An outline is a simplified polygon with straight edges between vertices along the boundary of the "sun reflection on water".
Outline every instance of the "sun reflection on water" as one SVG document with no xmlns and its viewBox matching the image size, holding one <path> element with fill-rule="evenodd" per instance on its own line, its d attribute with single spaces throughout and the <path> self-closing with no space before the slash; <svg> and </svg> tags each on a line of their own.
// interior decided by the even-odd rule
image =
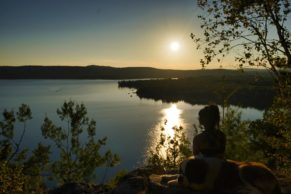
<svg viewBox="0 0 291 194">
<path fill-rule="evenodd" d="M 172 139 L 174 136 L 175 131 L 172 129 L 175 127 L 179 127 L 183 124 L 182 123 L 180 116 L 182 112 L 182 110 L 178 109 L 176 104 L 172 104 L 170 108 L 164 109 L 163 112 L 164 116 L 162 120 L 164 120 L 164 122 L 162 126 L 164 129 L 164 131 L 163 131 L 166 136 L 170 136 Z"/>
<path fill-rule="evenodd" d="M 150 136 L 149 143 L 147 147 L 147 152 L 148 154 L 149 150 L 153 150 L 160 142 L 160 136 L 162 132 L 165 137 L 168 137 L 173 138 L 175 134 L 175 132 L 174 128 L 179 127 L 184 125 L 183 121 L 181 118 L 182 110 L 178 108 L 176 104 L 171 104 L 170 108 L 166 108 L 161 111 L 162 115 L 160 120 L 158 124 L 152 129 L 149 136 Z"/>
</svg>

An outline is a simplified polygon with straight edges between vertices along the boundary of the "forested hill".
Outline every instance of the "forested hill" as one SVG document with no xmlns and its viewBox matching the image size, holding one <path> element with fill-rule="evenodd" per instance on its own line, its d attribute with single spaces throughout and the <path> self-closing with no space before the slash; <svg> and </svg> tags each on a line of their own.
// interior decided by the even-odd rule
<svg viewBox="0 0 291 194">
<path fill-rule="evenodd" d="M 0 67 L 0 79 L 131 79 L 154 78 L 181 78 L 197 76 L 210 76 L 233 75 L 238 75 L 239 72 L 236 70 L 223 70 L 219 69 L 213 70 L 170 70 L 158 69 L 147 67 L 137 67 L 117 68 L 106 66 L 98 66 L 92 65 L 84 67 L 76 66 L 16 66 L 18 67 L 4 66 Z M 256 74 L 259 71 L 249 70 L 247 74 Z M 262 72 L 260 70 L 260 75 Z"/>
<path fill-rule="evenodd" d="M 95 66 L 90 66 L 83 67 L 77 66 L 34 66 L 4 67 L 0 67 L 0 79 L 129 79 L 152 78 L 160 78 L 183 77 L 187 77 L 192 75 L 195 71 L 175 70 L 164 70 L 146 67 L 135 67 L 121 68 L 117 68 L 106 66 Z"/>
<path fill-rule="evenodd" d="M 227 70 L 202 70 L 193 73 L 192 77 L 177 79 L 160 79 L 119 81 L 119 87 L 135 88 L 136 94 L 141 98 L 145 98 L 157 100 L 161 100 L 165 102 L 174 102 L 183 101 L 192 104 L 206 104 L 210 102 L 214 102 L 221 105 L 226 102 L 230 104 L 245 107 L 252 107 L 263 110 L 271 105 L 276 92 L 274 87 L 274 83 L 270 75 L 268 75 L 266 71 L 260 71 L 248 70 L 244 72 Z"/>
</svg>

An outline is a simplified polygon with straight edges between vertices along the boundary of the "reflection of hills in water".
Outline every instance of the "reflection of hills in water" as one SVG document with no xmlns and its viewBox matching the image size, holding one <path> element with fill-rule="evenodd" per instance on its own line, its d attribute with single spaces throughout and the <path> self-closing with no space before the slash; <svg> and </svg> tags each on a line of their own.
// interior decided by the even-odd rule
<svg viewBox="0 0 291 194">
<path fill-rule="evenodd" d="M 272 102 L 275 92 L 272 79 L 269 77 L 247 73 L 237 74 L 233 73 L 226 76 L 222 74 L 214 74 L 212 75 L 208 74 L 204 76 L 198 76 L 190 78 L 175 79 L 153 80 L 119 81 L 119 87 L 127 87 L 136 89 L 136 94 L 141 98 L 147 98 L 157 100 L 161 100 L 165 102 L 174 102 L 183 101 L 192 104 L 205 104 L 212 102 L 219 104 L 227 103 L 243 107 L 253 107 L 261 110 L 270 106 Z"/>
</svg>

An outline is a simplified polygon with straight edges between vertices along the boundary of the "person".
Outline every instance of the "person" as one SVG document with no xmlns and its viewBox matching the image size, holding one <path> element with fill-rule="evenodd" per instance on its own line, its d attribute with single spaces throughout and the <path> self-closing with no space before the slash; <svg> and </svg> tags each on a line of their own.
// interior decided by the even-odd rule
<svg viewBox="0 0 291 194">
<path fill-rule="evenodd" d="M 180 165 L 180 173 L 177 179 L 172 181 L 167 182 L 170 185 L 178 185 L 188 187 L 198 191 L 208 191 L 212 189 L 215 184 L 216 179 L 225 160 L 224 159 L 225 148 L 226 142 L 226 138 L 223 132 L 219 130 L 220 116 L 218 106 L 214 105 L 208 105 L 199 111 L 199 121 L 200 125 L 204 127 L 204 131 L 193 138 L 193 156 L 189 158 L 184 160 Z"/>
<path fill-rule="evenodd" d="M 193 153 L 194 157 L 200 157 L 198 156 L 207 157 L 215 157 L 223 159 L 224 157 L 225 148 L 226 142 L 226 138 L 223 132 L 219 130 L 219 125 L 220 119 L 219 110 L 217 105 L 208 105 L 199 111 L 199 122 L 201 126 L 203 126 L 204 130 L 203 132 L 197 135 L 193 138 Z"/>
<path fill-rule="evenodd" d="M 270 169 L 261 163 L 253 162 L 243 162 L 231 160 L 225 160 L 224 156 L 226 141 L 224 133 L 219 130 L 219 120 L 220 122 L 219 110 L 216 105 L 211 105 L 205 107 L 199 111 L 199 121 L 205 130 L 193 138 L 193 151 L 194 157 L 186 159 L 180 164 L 180 170 L 178 178 L 168 183 L 170 185 L 186 187 L 201 193 L 240 193 L 244 191 L 248 191 L 248 193 L 256 193 L 260 190 L 263 193 L 281 193 L 278 181 Z"/>
</svg>

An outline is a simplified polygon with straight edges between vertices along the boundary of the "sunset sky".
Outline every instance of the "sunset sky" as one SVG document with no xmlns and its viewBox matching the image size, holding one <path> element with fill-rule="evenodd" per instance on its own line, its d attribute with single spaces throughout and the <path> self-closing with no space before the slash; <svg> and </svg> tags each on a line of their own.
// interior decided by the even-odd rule
<svg viewBox="0 0 291 194">
<path fill-rule="evenodd" d="M 201 55 L 190 38 L 190 32 L 197 34 L 201 33 L 197 16 L 199 10 L 196 6 L 196 0 L 0 0 L 0 65 L 77 65 L 84 66 L 93 64 L 118 67 L 141 66 L 147 66 L 166 69 L 194 69 L 201 68 L 199 62 Z"/>
</svg>

